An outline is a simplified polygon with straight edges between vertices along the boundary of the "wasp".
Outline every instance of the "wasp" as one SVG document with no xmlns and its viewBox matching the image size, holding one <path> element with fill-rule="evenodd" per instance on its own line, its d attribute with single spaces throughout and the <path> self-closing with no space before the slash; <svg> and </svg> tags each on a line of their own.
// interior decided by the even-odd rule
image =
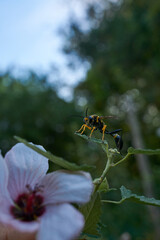
<svg viewBox="0 0 160 240">
<path fill-rule="evenodd" d="M 86 128 L 87 128 L 91 131 L 89 137 L 90 139 L 94 131 L 96 131 L 98 129 L 102 134 L 102 141 L 104 141 L 104 135 L 107 134 L 111 135 L 114 139 L 118 150 L 120 151 L 121 150 L 123 146 L 123 142 L 122 138 L 118 133 L 122 131 L 122 129 L 117 129 L 111 132 L 107 130 L 107 126 L 103 121 L 103 119 L 111 118 L 115 118 L 112 116 L 104 116 L 92 115 L 88 116 L 87 111 L 88 113 L 88 109 L 87 107 L 85 116 L 86 115 L 83 119 L 84 124 L 81 127 L 77 132 L 80 132 L 80 134 L 83 134 Z"/>
</svg>

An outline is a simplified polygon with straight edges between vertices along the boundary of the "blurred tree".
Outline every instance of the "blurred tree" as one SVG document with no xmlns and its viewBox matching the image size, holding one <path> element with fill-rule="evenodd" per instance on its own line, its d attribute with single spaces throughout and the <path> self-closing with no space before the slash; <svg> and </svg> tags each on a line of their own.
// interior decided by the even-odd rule
<svg viewBox="0 0 160 240">
<path fill-rule="evenodd" d="M 77 22 L 72 23 L 68 37 L 69 39 L 65 47 L 65 51 L 68 53 L 77 54 L 80 60 L 88 60 L 91 65 L 86 81 L 80 84 L 77 91 L 81 89 L 88 91 L 88 99 L 94 103 L 95 103 L 95 107 L 101 110 L 104 109 L 104 102 L 115 93 L 122 94 L 129 90 L 135 88 L 139 90 L 141 95 L 146 98 L 146 102 L 154 105 L 158 108 L 160 106 L 159 93 L 160 82 L 158 81 L 160 73 L 158 65 L 160 58 L 160 52 L 159 41 L 160 37 L 159 28 L 159 14 L 160 4 L 154 0 L 153 2 L 142 0 L 129 1 L 125 0 L 121 5 L 118 0 L 116 3 L 107 1 L 106 9 L 97 14 L 94 6 L 89 7 L 88 13 L 92 10 L 96 14 L 88 15 L 91 27 L 88 31 L 83 31 Z"/>
<path fill-rule="evenodd" d="M 15 135 L 22 137 L 34 143 L 42 145 L 54 154 L 64 158 L 71 162 L 75 162 L 79 164 L 96 164 L 100 175 L 101 169 L 99 165 L 104 165 L 103 160 L 99 161 L 95 161 L 99 158 L 99 151 L 100 147 L 96 146 L 93 147 L 90 143 L 87 144 L 88 148 L 84 147 L 86 145 L 85 141 L 77 137 L 74 132 L 79 129 L 82 123 L 83 114 L 80 110 L 82 109 L 76 107 L 74 102 L 67 102 L 58 97 L 57 93 L 59 86 L 49 83 L 47 74 L 46 76 L 37 75 L 35 72 L 29 72 L 25 76 L 18 78 L 13 76 L 13 74 L 9 71 L 0 75 L 0 101 L 1 105 L 0 112 L 0 149 L 2 150 L 2 154 L 5 154 L 16 142 L 13 137 Z M 88 160 L 88 154 L 92 157 Z M 100 152 L 101 157 L 105 155 Z"/>
<path fill-rule="evenodd" d="M 40 144 L 55 154 L 73 161 L 77 161 L 76 156 L 77 156 L 71 144 L 74 140 L 73 130 L 71 126 L 70 116 L 75 113 L 74 103 L 68 103 L 61 99 L 57 96 L 55 87 L 48 83 L 47 76 L 40 76 L 32 72 L 28 73 L 28 76 L 20 79 L 15 78 L 9 71 L 0 75 L 0 101 L 1 105 L 0 112 L 0 148 L 4 153 L 10 149 L 16 141 L 13 138 L 14 135 L 20 136 L 34 143 Z"/>
<path fill-rule="evenodd" d="M 160 17 L 159 13 L 160 9 L 160 2 L 145 0 L 140 1 L 136 0 L 126 0 L 122 1 L 103 1 L 103 7 L 96 8 L 98 4 L 89 6 L 87 11 L 88 29 L 84 30 L 80 23 L 74 21 L 71 23 L 70 30 L 67 36 L 68 40 L 64 50 L 65 52 L 75 56 L 81 61 L 87 61 L 91 64 L 85 80 L 79 84 L 75 91 L 75 96 L 78 101 L 82 97 L 87 100 L 88 104 L 97 112 L 114 114 L 119 116 L 124 121 L 120 124 L 123 125 L 123 129 L 128 130 L 128 124 L 131 130 L 133 146 L 138 147 L 142 147 L 144 141 L 147 147 L 154 148 L 159 148 L 160 114 L 159 110 L 160 104 L 159 92 L 160 86 L 159 78 L 160 74 L 159 64 L 160 60 L 160 44 L 159 46 L 160 36 L 159 27 Z M 153 178 L 150 174 L 150 165 L 147 159 L 136 159 L 139 167 L 144 191 L 147 195 L 153 194 L 152 180 Z M 160 239 L 160 234 L 157 219 L 153 219 L 155 215 L 152 211 L 151 213 L 156 231 L 156 238 L 154 235 L 153 239 Z M 158 159 L 154 157 L 154 162 L 153 169 L 157 167 Z M 125 143 L 129 136 L 125 133 Z M 146 184 L 146 177 L 150 179 Z M 131 106 L 128 99 L 132 100 Z M 116 126 L 114 121 L 112 127 Z M 132 105 L 134 105 L 134 112 L 133 110 Z"/>
</svg>

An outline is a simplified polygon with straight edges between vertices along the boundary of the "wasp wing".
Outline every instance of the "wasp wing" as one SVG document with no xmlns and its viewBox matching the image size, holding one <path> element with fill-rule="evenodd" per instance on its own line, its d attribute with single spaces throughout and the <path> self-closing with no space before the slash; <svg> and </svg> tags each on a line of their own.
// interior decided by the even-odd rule
<svg viewBox="0 0 160 240">
<path fill-rule="evenodd" d="M 115 116 L 101 116 L 98 118 L 102 119 L 106 119 L 110 118 L 117 119 L 119 117 Z"/>
</svg>

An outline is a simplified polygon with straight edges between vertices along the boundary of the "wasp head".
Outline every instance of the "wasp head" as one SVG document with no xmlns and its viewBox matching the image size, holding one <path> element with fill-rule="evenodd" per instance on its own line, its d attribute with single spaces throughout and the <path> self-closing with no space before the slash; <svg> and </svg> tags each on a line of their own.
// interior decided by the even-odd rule
<svg viewBox="0 0 160 240">
<path fill-rule="evenodd" d="M 83 122 L 87 124 L 89 122 L 89 118 L 88 117 L 84 117 L 83 120 Z"/>
</svg>

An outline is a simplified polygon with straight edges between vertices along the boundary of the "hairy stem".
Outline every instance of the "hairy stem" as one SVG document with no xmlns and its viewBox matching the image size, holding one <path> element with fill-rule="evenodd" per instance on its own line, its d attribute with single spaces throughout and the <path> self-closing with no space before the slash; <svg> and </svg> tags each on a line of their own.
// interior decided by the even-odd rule
<svg viewBox="0 0 160 240">
<path fill-rule="evenodd" d="M 129 153 L 127 153 L 127 155 L 119 161 L 116 163 L 112 164 L 112 167 L 114 167 L 120 164 L 126 160 L 131 154 Z"/>
</svg>

